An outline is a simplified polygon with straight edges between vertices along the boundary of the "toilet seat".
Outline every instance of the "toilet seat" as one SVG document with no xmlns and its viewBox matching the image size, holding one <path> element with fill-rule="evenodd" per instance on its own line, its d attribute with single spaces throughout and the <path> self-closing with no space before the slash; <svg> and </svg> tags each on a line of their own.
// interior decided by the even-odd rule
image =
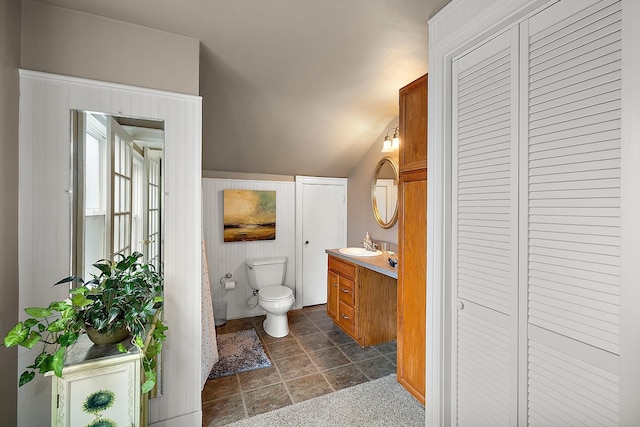
<svg viewBox="0 0 640 427">
<path fill-rule="evenodd" d="M 280 285 L 273 286 L 268 286 L 260 289 L 258 294 L 260 300 L 267 301 L 280 301 L 289 297 L 293 296 L 293 291 L 288 287 Z"/>
</svg>

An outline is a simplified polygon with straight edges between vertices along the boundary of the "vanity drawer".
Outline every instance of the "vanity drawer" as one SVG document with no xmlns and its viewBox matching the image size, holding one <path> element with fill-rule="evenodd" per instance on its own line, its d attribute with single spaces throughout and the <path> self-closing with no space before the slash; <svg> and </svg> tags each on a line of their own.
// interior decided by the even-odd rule
<svg viewBox="0 0 640 427">
<path fill-rule="evenodd" d="M 339 279 L 339 301 L 344 303 L 354 308 L 355 303 L 354 292 L 355 286 L 353 281 L 344 277 L 340 276 Z"/>
<path fill-rule="evenodd" d="M 346 332 L 352 335 L 355 335 L 355 312 L 354 308 L 340 301 L 338 311 L 338 325 Z"/>
<path fill-rule="evenodd" d="M 328 264 L 329 270 L 333 270 L 341 276 L 346 276 L 352 279 L 355 279 L 355 275 L 356 267 L 355 265 L 334 257 L 328 256 Z"/>
</svg>

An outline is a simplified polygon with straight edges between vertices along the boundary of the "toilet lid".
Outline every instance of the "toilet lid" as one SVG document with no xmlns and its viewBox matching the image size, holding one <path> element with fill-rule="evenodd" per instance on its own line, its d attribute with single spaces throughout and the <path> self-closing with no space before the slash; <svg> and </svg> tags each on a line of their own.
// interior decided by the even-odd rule
<svg viewBox="0 0 640 427">
<path fill-rule="evenodd" d="M 265 300 L 278 300 L 285 299 L 293 295 L 293 293 L 291 289 L 285 286 L 271 286 L 265 287 L 259 290 L 259 295 L 260 299 Z"/>
</svg>

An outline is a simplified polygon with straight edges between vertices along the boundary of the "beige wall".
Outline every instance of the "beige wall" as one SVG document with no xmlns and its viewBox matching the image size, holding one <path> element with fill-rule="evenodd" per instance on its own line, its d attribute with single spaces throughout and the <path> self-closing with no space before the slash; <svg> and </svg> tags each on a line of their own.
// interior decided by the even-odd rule
<svg viewBox="0 0 640 427">
<path fill-rule="evenodd" d="M 19 90 L 18 68 L 20 60 L 21 16 L 21 6 L 19 0 L 0 1 L 0 27 L 3 33 L 0 39 L 0 100 L 0 173 L 0 234 L 0 307 L 0 335 L 3 336 L 18 320 L 18 190 L 18 120 Z M 11 349 L 0 348 L 0 383 L 2 387 L 0 403 L 1 424 L 9 426 L 17 424 L 17 352 L 15 348 Z"/>
<path fill-rule="evenodd" d="M 349 246 L 360 246 L 360 242 L 368 231 L 372 239 L 397 243 L 398 232 L 397 224 L 388 229 L 384 229 L 378 225 L 373 214 L 371 200 L 371 183 L 374 171 L 379 161 L 385 157 L 390 157 L 398 164 L 398 153 L 381 153 L 383 139 L 389 129 L 398 126 L 398 119 L 397 117 L 388 124 L 361 161 L 348 177 L 348 225 L 347 242 Z"/>
<path fill-rule="evenodd" d="M 199 40 L 132 24 L 35 2 L 30 0 L 23 0 L 21 68 L 85 78 L 195 95 L 199 95 Z"/>
</svg>

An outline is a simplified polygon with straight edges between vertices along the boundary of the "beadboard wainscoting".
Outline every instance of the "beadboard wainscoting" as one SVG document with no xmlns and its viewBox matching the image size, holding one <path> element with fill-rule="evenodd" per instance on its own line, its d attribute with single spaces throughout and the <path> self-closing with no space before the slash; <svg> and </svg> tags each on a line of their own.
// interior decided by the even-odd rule
<svg viewBox="0 0 640 427">
<path fill-rule="evenodd" d="M 163 120 L 165 127 L 164 263 L 165 295 L 164 317 L 169 327 L 168 336 L 162 354 L 163 396 L 150 400 L 150 424 L 164 427 L 201 425 L 200 383 L 201 311 L 201 256 L 201 200 L 198 187 L 201 161 L 201 98 L 192 96 L 26 70 L 20 70 L 19 270 L 19 297 L 20 313 L 26 307 L 43 306 L 68 294 L 66 288 L 50 286 L 58 279 L 70 275 L 72 235 L 71 231 L 72 217 L 71 110 L 78 109 L 122 116 Z M 18 426 L 42 426 L 50 424 L 51 380 L 38 375 L 33 383 L 21 388 L 18 393 Z M 21 373 L 34 355 L 21 348 L 19 352 L 18 368 Z"/>
<path fill-rule="evenodd" d="M 207 178 L 203 178 L 203 229 L 207 252 L 213 299 L 226 299 L 228 304 L 227 311 L 227 318 L 237 318 L 264 314 L 264 310 L 257 306 L 253 309 L 248 309 L 245 304 L 253 292 L 246 278 L 244 262 L 249 258 L 284 256 L 288 259 L 285 285 L 295 290 L 295 182 Z M 239 242 L 224 242 L 223 217 L 223 204 L 224 193 L 226 189 L 241 190 L 276 191 L 276 240 Z M 220 285 L 220 278 L 229 272 L 233 275 L 232 280 L 237 283 L 234 290 L 223 290 Z M 252 298 L 251 302 L 255 304 L 257 298 Z"/>
</svg>

